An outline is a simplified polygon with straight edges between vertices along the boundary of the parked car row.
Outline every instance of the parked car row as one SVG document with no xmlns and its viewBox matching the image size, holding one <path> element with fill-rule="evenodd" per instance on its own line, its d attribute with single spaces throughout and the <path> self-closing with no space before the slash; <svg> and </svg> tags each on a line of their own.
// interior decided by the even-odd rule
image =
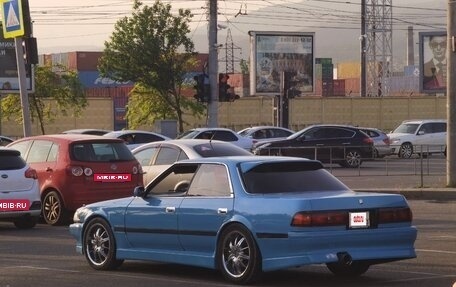
<svg viewBox="0 0 456 287">
<path fill-rule="evenodd" d="M 1 136 L 2 142 L 8 142 L 8 147 L 19 152 L 30 171 L 24 173 L 23 177 L 28 178 L 36 176 L 39 186 L 41 213 L 46 223 L 56 225 L 68 222 L 75 210 L 81 205 L 106 199 L 128 195 L 136 185 L 146 185 L 175 162 L 187 159 L 221 156 L 270 155 L 290 156 L 315 159 L 325 163 L 337 163 L 344 167 L 359 167 L 363 161 L 394 154 L 406 159 L 415 153 L 424 155 L 440 152 L 446 153 L 446 120 L 419 120 L 417 121 L 404 121 L 393 133 L 387 134 L 378 129 L 345 125 L 314 125 L 297 132 L 279 127 L 261 126 L 247 128 L 237 133 L 227 128 L 202 128 L 192 129 L 173 140 L 165 136 L 151 132 L 134 130 L 114 131 L 91 129 L 70 130 L 61 135 L 36 136 L 15 141 Z M 31 219 L 29 225 L 33 225 L 35 212 L 26 213 Z M 18 226 L 27 226 L 18 219 L 10 219 Z M 0 175 L 10 179 L 15 178 L 5 174 Z M 19 177 L 22 171 L 13 171 Z M 18 165 L 18 169 L 26 167 Z M 12 153 L 7 156 L 14 157 Z"/>
</svg>

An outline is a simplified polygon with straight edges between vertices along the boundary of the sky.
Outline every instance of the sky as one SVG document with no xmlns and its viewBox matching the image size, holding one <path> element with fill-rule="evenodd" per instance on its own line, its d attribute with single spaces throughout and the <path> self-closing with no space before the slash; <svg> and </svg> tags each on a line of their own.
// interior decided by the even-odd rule
<svg viewBox="0 0 456 287">
<path fill-rule="evenodd" d="M 249 54 L 248 31 L 252 30 L 263 31 L 292 31 L 315 32 L 317 41 L 317 56 L 339 54 L 343 57 L 355 57 L 359 50 L 360 0 L 218 0 L 218 23 L 227 28 L 218 31 L 219 43 L 227 42 L 230 33 L 239 58 L 247 58 Z M 34 35 L 37 39 L 39 54 L 45 54 L 78 51 L 103 51 L 104 43 L 112 33 L 117 20 L 126 16 L 131 16 L 133 0 L 29 0 Z M 412 25 L 416 32 L 423 31 L 444 30 L 447 0 L 392 0 L 393 10 L 393 35 L 397 36 L 399 42 L 404 40 L 407 26 Z M 198 52 L 207 52 L 207 1 L 199 0 L 162 0 L 162 2 L 171 4 L 174 10 L 178 8 L 189 8 L 193 14 L 191 36 Z M 142 0 L 145 5 L 152 5 L 155 0 Z"/>
</svg>

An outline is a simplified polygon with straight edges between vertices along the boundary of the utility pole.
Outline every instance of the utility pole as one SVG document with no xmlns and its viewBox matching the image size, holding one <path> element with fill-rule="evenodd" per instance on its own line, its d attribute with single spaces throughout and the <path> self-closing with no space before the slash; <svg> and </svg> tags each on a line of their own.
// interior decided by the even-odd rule
<svg viewBox="0 0 456 287">
<path fill-rule="evenodd" d="M 218 127 L 218 82 L 217 76 L 218 72 L 218 54 L 217 31 L 217 0 L 208 0 L 209 12 L 209 29 L 208 33 L 209 41 L 209 57 L 208 70 L 210 89 L 210 101 L 208 104 L 208 127 Z"/>
<path fill-rule="evenodd" d="M 360 92 L 360 97 L 365 97 L 366 95 L 366 37 L 367 39 L 366 30 L 366 0 L 361 0 L 361 34 L 360 38 L 361 66 Z"/>
<path fill-rule="evenodd" d="M 447 187 L 456 187 L 456 122 L 455 99 L 454 101 L 456 90 L 456 74 L 454 70 L 456 67 L 456 14 L 456 0 L 448 0 L 447 15 L 447 94 L 447 155 L 446 159 L 447 173 Z"/>
</svg>

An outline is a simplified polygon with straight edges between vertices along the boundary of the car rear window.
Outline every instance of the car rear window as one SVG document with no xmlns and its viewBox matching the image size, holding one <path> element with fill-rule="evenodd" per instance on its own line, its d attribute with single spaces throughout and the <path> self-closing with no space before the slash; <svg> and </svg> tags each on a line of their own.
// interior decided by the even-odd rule
<svg viewBox="0 0 456 287">
<path fill-rule="evenodd" d="M 221 144 L 213 142 L 209 142 L 204 144 L 196 145 L 192 148 L 202 157 L 206 157 L 225 156 L 233 156 L 248 155 L 252 155 L 251 153 L 239 147 L 229 144 Z"/>
<path fill-rule="evenodd" d="M 98 162 L 125 161 L 129 161 L 135 159 L 131 152 L 125 144 L 120 142 L 97 142 L 95 143 L 76 143 L 71 146 L 71 150 L 72 158 L 79 161 Z"/>
<path fill-rule="evenodd" d="M 6 151 L 0 151 L 0 170 L 13 170 L 20 169 L 24 168 L 26 164 L 24 160 L 17 151 L 12 152 Z"/>
<path fill-rule="evenodd" d="M 249 170 L 242 175 L 247 192 L 257 194 L 284 193 L 326 191 L 339 191 L 348 189 L 345 185 L 333 176 L 319 164 L 313 164 L 313 162 L 306 163 L 300 162 L 282 162 L 278 163 L 271 163 L 261 164 Z"/>
</svg>

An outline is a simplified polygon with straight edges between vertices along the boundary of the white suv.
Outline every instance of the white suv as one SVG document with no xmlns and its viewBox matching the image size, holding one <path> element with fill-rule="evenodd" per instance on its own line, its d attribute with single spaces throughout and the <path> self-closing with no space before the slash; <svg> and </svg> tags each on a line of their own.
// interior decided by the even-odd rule
<svg viewBox="0 0 456 287">
<path fill-rule="evenodd" d="M 446 145 L 447 127 L 446 120 L 440 119 L 435 120 L 410 120 L 402 122 L 392 133 L 388 134 L 390 141 L 390 145 L 392 148 L 392 153 L 397 155 L 402 158 L 410 158 L 414 153 L 426 155 L 434 153 L 444 153 L 446 156 Z"/>
<path fill-rule="evenodd" d="M 18 150 L 8 148 L 0 147 L 0 221 L 9 221 L 14 223 L 17 228 L 26 229 L 34 227 L 38 221 L 41 213 L 41 205 L 38 179 L 36 170 L 30 167 L 24 160 Z"/>
</svg>

